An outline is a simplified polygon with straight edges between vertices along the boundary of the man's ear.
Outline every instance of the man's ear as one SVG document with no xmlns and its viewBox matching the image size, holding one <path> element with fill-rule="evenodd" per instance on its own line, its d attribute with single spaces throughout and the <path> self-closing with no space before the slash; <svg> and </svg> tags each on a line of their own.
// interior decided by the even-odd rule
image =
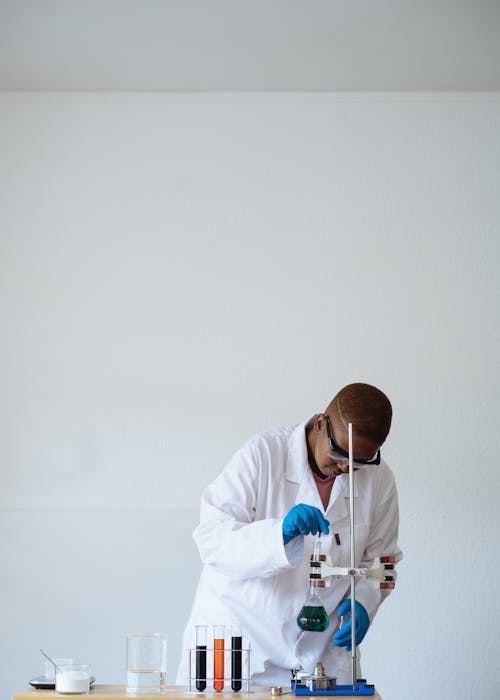
<svg viewBox="0 0 500 700">
<path fill-rule="evenodd" d="M 318 433 L 325 429 L 326 420 L 325 415 L 321 413 L 316 416 L 314 423 L 314 431 Z"/>
</svg>

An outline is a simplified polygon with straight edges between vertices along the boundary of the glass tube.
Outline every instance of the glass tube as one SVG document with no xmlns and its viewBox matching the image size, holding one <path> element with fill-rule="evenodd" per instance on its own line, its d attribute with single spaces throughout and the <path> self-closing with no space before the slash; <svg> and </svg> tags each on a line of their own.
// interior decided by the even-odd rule
<svg viewBox="0 0 500 700">
<path fill-rule="evenodd" d="M 196 631 L 196 689 L 203 692 L 206 688 L 206 669 L 207 647 L 207 626 L 203 625 L 200 625 L 195 627 Z"/>
<path fill-rule="evenodd" d="M 233 623 L 231 627 L 231 686 L 233 691 L 237 692 L 241 690 L 242 684 L 242 633 L 241 624 L 237 623 Z"/>
<path fill-rule="evenodd" d="M 313 546 L 312 561 L 316 562 L 320 561 L 321 547 L 321 532 L 320 534 L 319 532 L 317 537 L 314 541 Z"/>
<path fill-rule="evenodd" d="M 224 688 L 224 645 L 225 629 L 224 625 L 217 625 L 213 627 L 214 645 L 214 674 L 213 687 L 216 692 L 221 692 Z"/>
</svg>

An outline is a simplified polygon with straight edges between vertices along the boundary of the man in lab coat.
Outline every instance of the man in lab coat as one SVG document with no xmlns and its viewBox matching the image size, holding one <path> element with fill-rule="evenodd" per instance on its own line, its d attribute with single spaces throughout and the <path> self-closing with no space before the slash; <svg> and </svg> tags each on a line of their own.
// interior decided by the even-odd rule
<svg viewBox="0 0 500 700">
<path fill-rule="evenodd" d="M 177 677 L 177 684 L 185 685 L 189 674 L 187 649 L 195 647 L 195 625 L 209 625 L 208 648 L 211 644 L 211 626 L 239 622 L 251 647 L 251 684 L 256 685 L 290 685 L 291 669 L 313 673 L 315 662 L 322 660 L 327 675 L 336 676 L 338 683 L 351 683 L 350 625 L 339 630 L 340 614 L 349 613 L 350 577 L 336 577 L 329 588 L 321 589 L 321 597 L 329 619 L 329 627 L 323 632 L 300 631 L 296 619 L 308 593 L 309 561 L 315 533 L 322 529 L 322 552 L 330 554 L 334 566 L 350 566 L 349 529 L 348 422 L 353 424 L 355 539 L 356 566 L 371 566 L 374 557 L 392 555 L 398 561 L 403 557 L 397 544 L 398 522 L 398 499 L 393 474 L 380 455 L 380 448 L 389 433 L 392 415 L 391 403 L 382 391 L 368 384 L 356 383 L 344 387 L 333 399 L 325 410 L 299 425 L 277 429 L 253 437 L 236 452 L 223 471 L 202 495 L 200 522 L 193 535 L 204 565 L 183 639 L 183 654 Z M 356 584 L 356 617 L 357 645 L 361 642 L 381 603 L 390 591 L 382 590 L 373 579 L 358 578 Z"/>
</svg>

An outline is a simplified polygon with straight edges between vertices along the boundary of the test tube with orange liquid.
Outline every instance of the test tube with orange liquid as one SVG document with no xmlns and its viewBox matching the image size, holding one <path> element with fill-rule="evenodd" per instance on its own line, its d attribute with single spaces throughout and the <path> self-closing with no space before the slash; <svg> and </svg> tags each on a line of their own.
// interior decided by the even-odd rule
<svg viewBox="0 0 500 700">
<path fill-rule="evenodd" d="M 221 692 L 224 688 L 224 655 L 225 625 L 217 625 L 213 627 L 214 647 L 214 676 L 213 687 L 216 692 Z"/>
</svg>

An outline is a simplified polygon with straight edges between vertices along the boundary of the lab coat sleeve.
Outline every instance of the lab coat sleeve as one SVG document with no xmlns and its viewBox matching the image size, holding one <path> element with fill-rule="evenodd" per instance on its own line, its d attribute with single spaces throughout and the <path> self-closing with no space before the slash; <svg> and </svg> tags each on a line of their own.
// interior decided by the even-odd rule
<svg viewBox="0 0 500 700">
<path fill-rule="evenodd" d="M 255 518 L 259 499 L 269 499 L 272 488 L 267 481 L 268 471 L 263 464 L 269 455 L 263 454 L 255 443 L 249 442 L 236 453 L 216 480 L 203 491 L 200 515 L 200 522 L 193 534 L 193 538 L 198 547 L 202 561 L 205 565 L 214 566 L 220 572 L 234 580 L 239 580 L 257 577 L 269 577 L 298 565 L 302 559 L 304 538 L 300 535 L 284 547 L 282 532 L 283 517 Z M 266 511 L 273 511 L 272 507 L 268 507 Z"/>
<path fill-rule="evenodd" d="M 399 521 L 399 514 L 397 490 L 393 475 L 389 471 L 390 477 L 384 480 L 384 487 L 381 491 L 380 498 L 376 499 L 373 522 L 367 544 L 364 551 L 360 566 L 365 567 L 371 566 L 375 557 L 380 557 L 388 555 L 395 556 L 397 564 L 402 558 L 402 553 L 397 544 Z M 356 599 L 364 605 L 372 622 L 381 603 L 391 593 L 391 589 L 381 590 L 377 581 L 373 579 L 360 578 L 356 583 Z M 396 570 L 388 572 L 396 578 Z"/>
</svg>

